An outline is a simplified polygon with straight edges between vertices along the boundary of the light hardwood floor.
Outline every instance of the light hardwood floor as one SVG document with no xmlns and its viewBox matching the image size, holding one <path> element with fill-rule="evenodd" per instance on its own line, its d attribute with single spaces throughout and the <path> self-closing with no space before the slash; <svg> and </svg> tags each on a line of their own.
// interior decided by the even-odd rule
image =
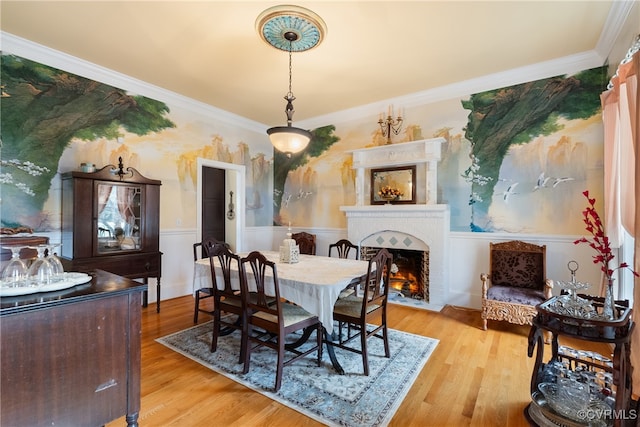
<svg viewBox="0 0 640 427">
<path fill-rule="evenodd" d="M 440 342 L 391 421 L 390 426 L 528 426 L 522 412 L 529 401 L 529 390 L 533 358 L 527 357 L 527 337 L 530 327 L 490 321 L 488 331 L 482 331 L 479 311 L 449 306 L 438 313 L 390 304 L 389 327 L 438 339 Z M 139 421 L 141 427 L 178 426 L 318 426 L 322 425 L 305 416 L 206 368 L 156 342 L 156 338 L 193 326 L 193 297 L 187 296 L 161 302 L 161 313 L 156 314 L 155 303 L 142 310 L 142 406 Z M 606 355 L 611 353 L 605 345 L 561 338 L 561 343 L 580 349 L 599 351 Z M 127 425 L 123 417 L 107 425 L 111 427 Z M 201 313 L 199 323 L 211 320 L 209 315 Z"/>
</svg>

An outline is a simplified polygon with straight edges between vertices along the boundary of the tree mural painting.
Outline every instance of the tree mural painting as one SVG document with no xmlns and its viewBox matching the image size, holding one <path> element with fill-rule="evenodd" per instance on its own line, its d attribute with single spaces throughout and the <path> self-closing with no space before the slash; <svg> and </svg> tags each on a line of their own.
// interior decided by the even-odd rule
<svg viewBox="0 0 640 427">
<path fill-rule="evenodd" d="M 310 157 L 318 157 L 325 151 L 334 144 L 339 141 L 339 137 L 334 134 L 335 126 L 329 125 L 312 130 L 312 138 L 306 149 L 299 153 L 289 156 L 274 149 L 274 225 L 282 225 L 280 219 L 280 209 L 285 185 L 289 172 L 307 163 Z"/>
<path fill-rule="evenodd" d="M 46 214 L 42 210 L 47 197 L 51 181 L 57 172 L 58 162 L 63 152 L 73 138 L 92 141 L 100 137 L 119 138 L 121 128 L 138 136 L 175 126 L 166 116 L 170 109 L 163 103 L 139 96 L 130 95 L 122 90 L 12 55 L 2 55 L 1 78 L 2 82 L 1 117 L 1 160 L 0 183 L 2 187 L 2 197 L 0 205 L 0 218 L 3 227 L 27 226 L 39 230 L 46 230 L 48 225 Z"/>
<path fill-rule="evenodd" d="M 600 108 L 599 94 L 605 89 L 607 81 L 606 66 L 584 71 L 570 77 L 560 76 L 471 95 L 470 99 L 462 102 L 463 108 L 471 111 L 468 116 L 468 121 L 464 130 L 466 139 L 471 142 L 471 166 L 463 173 L 463 177 L 472 185 L 469 203 L 472 207 L 471 231 L 486 231 L 484 226 L 490 222 L 487 216 L 503 160 L 512 145 L 529 143 L 538 135 L 548 135 L 563 128 L 558 119 L 586 119 L 597 113 Z"/>
</svg>

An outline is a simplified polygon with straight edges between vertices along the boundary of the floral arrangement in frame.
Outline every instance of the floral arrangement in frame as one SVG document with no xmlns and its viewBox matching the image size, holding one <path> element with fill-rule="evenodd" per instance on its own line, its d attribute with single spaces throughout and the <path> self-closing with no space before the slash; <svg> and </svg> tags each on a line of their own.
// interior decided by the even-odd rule
<svg viewBox="0 0 640 427">
<path fill-rule="evenodd" d="M 371 196 L 370 200 L 372 205 L 387 204 L 416 204 L 416 165 L 405 166 L 371 169 Z"/>
</svg>

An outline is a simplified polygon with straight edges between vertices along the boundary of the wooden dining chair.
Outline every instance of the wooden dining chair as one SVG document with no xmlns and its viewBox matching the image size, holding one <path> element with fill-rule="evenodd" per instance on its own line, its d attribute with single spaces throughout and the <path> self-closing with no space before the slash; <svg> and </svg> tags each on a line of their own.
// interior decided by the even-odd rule
<svg viewBox="0 0 640 427">
<path fill-rule="evenodd" d="M 340 258 L 345 259 L 349 258 L 350 251 L 354 249 L 355 255 L 355 259 L 359 259 L 359 250 L 358 246 L 353 244 L 352 242 L 347 239 L 341 239 L 336 242 L 329 245 L 328 256 L 332 258 L 332 252 L 335 250 L 336 255 Z"/>
<path fill-rule="evenodd" d="M 242 294 L 247 290 L 241 285 L 239 277 L 234 290 L 231 274 L 235 263 L 235 272 L 240 270 L 240 257 L 230 251 L 227 245 L 221 244 L 215 244 L 208 249 L 213 287 L 214 304 L 213 319 L 213 331 L 211 345 L 211 353 L 216 351 L 219 337 L 223 334 L 227 334 L 235 330 L 241 330 L 241 343 L 239 363 L 243 363 L 246 342 L 245 337 L 247 330 L 247 318 L 245 301 Z M 223 312 L 238 315 L 233 321 L 222 316 Z M 218 282 L 219 276 L 215 272 L 219 269 L 224 283 L 222 288 Z M 214 264 L 217 259 L 218 265 Z"/>
<path fill-rule="evenodd" d="M 385 357 L 390 358 L 390 353 L 388 341 L 387 316 L 387 304 L 389 289 L 389 282 L 392 260 L 392 256 L 389 250 L 382 248 L 369 262 L 366 278 L 361 287 L 361 295 L 354 294 L 337 300 L 334 306 L 333 317 L 338 323 L 338 329 L 339 337 L 337 342 L 328 342 L 328 344 L 362 355 L 364 374 L 369 375 L 367 340 L 371 337 L 381 338 L 384 343 Z M 360 349 L 356 348 L 351 344 L 346 344 L 360 336 Z M 347 324 L 347 336 L 343 338 L 343 328 Z M 355 334 L 351 334 L 352 328 L 356 330 Z"/>
<path fill-rule="evenodd" d="M 322 350 L 322 325 L 318 318 L 299 306 L 282 300 L 280 295 L 276 264 L 268 260 L 264 255 L 257 251 L 253 251 L 246 257 L 241 259 L 240 268 L 242 286 L 246 289 L 256 290 L 256 298 L 247 298 L 247 292 L 243 293 L 246 306 L 249 313 L 247 332 L 245 336 L 244 373 L 249 372 L 251 352 L 256 348 L 265 346 L 277 351 L 277 361 L 275 391 L 280 389 L 282 381 L 282 372 L 284 367 L 312 353 L 317 352 L 317 366 L 321 366 Z M 285 337 L 291 333 L 307 328 L 313 328 L 316 332 L 316 342 L 314 346 L 303 351 L 289 347 L 285 348 Z M 294 353 L 293 357 L 285 361 L 285 350 Z M 269 278 L 272 278 L 273 290 L 268 287 Z M 250 267 L 251 274 L 247 275 L 247 266 Z"/>
<path fill-rule="evenodd" d="M 200 302 L 204 299 L 213 297 L 213 291 L 211 287 L 203 287 L 195 290 L 195 296 L 194 319 L 194 324 L 197 324 L 200 311 L 205 312 L 212 315 L 212 311 L 200 308 Z M 204 248 L 202 246 L 202 242 L 198 242 L 193 244 L 194 273 L 193 279 L 195 285 L 195 263 L 198 259 L 205 258 Z M 200 250 L 201 255 L 198 254 Z"/>
<path fill-rule="evenodd" d="M 354 259 L 358 260 L 360 257 L 359 250 L 358 246 L 353 244 L 352 242 L 347 239 L 341 239 L 329 245 L 328 256 L 332 257 L 335 252 L 338 258 L 344 259 L 348 259 L 350 254 L 353 249 L 354 251 Z M 339 298 L 344 298 L 355 293 L 359 286 L 360 282 L 354 282 L 350 284 L 344 289 L 340 292 Z"/>
<path fill-rule="evenodd" d="M 292 233 L 292 239 L 295 240 L 299 247 L 300 254 L 316 255 L 316 235 L 305 232 Z"/>
<path fill-rule="evenodd" d="M 193 278 L 195 284 L 195 262 L 199 259 L 203 259 L 208 257 L 207 252 L 212 247 L 217 244 L 229 245 L 227 243 L 211 237 L 199 242 L 193 244 L 194 273 Z M 213 311 L 201 308 L 199 303 L 204 299 L 213 297 L 213 288 L 209 287 L 204 287 L 196 290 L 195 295 L 194 320 L 194 324 L 197 324 L 200 311 L 209 314 L 213 314 Z"/>
</svg>

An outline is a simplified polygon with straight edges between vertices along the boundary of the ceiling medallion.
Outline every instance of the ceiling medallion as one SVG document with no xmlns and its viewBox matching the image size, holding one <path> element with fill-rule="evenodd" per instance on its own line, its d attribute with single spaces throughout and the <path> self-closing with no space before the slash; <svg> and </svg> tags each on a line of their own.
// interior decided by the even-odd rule
<svg viewBox="0 0 640 427">
<path fill-rule="evenodd" d="M 311 49 L 319 45 L 325 36 L 327 31 L 325 22 L 316 14 L 310 10 L 299 6 L 287 5 L 279 5 L 267 9 L 260 14 L 256 21 L 256 29 L 264 41 L 270 45 L 278 49 L 289 52 L 303 52 Z M 295 33 L 297 37 L 293 42 L 285 36 L 288 33 Z"/>
</svg>

